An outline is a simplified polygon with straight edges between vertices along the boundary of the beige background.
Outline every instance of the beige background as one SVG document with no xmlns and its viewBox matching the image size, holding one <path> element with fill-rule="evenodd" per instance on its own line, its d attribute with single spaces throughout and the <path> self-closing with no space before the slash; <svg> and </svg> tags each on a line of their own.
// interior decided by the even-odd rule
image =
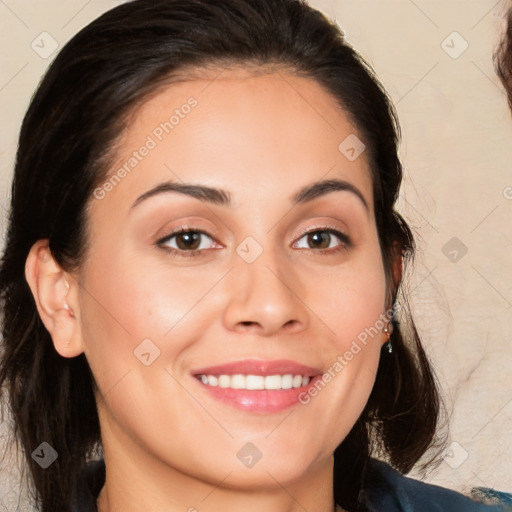
<svg viewBox="0 0 512 512">
<path fill-rule="evenodd" d="M 463 491 L 473 486 L 489 486 L 512 493 L 512 342 L 511 337 L 512 293 L 512 121 L 501 87 L 492 67 L 492 53 L 502 29 L 506 0 L 318 0 L 311 2 L 340 23 L 352 44 L 370 61 L 397 106 L 403 131 L 401 154 L 407 171 L 399 208 L 416 232 L 419 248 L 417 262 L 408 284 L 421 336 L 437 368 L 451 414 L 450 435 L 451 449 L 434 469 L 423 477 L 428 481 Z M 51 49 L 51 36 L 60 47 L 81 28 L 105 10 L 121 2 L 101 0 L 0 0 L 0 35 L 1 47 L 0 88 L 0 195 L 3 229 L 18 131 L 32 93 L 54 54 L 44 58 L 31 48 L 45 37 L 45 49 Z M 0 510 L 12 510 L 21 491 L 11 474 L 16 466 L 7 460 L 0 472 Z"/>
</svg>

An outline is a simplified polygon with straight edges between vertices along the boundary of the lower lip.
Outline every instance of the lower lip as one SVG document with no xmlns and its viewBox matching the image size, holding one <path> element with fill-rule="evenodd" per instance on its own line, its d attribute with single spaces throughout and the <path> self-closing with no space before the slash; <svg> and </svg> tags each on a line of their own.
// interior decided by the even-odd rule
<svg viewBox="0 0 512 512">
<path fill-rule="evenodd" d="M 251 390 L 227 388 L 206 385 L 194 377 L 200 386 L 214 398 L 220 401 L 242 410 L 250 412 L 273 413 L 280 412 L 299 404 L 299 397 L 303 394 L 307 394 L 308 389 L 321 377 L 316 377 L 312 378 L 308 385 L 297 388 L 274 390 Z"/>
</svg>

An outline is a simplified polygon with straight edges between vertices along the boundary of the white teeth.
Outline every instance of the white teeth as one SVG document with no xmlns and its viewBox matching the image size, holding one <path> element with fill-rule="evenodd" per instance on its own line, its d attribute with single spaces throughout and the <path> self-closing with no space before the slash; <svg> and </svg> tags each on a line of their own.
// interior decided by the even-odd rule
<svg viewBox="0 0 512 512">
<path fill-rule="evenodd" d="M 266 375 L 264 385 L 265 383 L 265 389 L 272 390 L 282 389 L 281 388 L 282 379 L 280 375 L 273 375 L 271 376 L 267 376 Z"/>
<path fill-rule="evenodd" d="M 246 388 L 244 389 L 253 390 L 261 390 L 265 389 L 264 382 L 264 376 L 248 375 L 246 377 Z"/>
<path fill-rule="evenodd" d="M 245 389 L 246 385 L 246 379 L 245 375 L 233 375 L 231 378 L 231 387 L 235 389 Z"/>
<path fill-rule="evenodd" d="M 293 388 L 297 388 L 301 387 L 303 379 L 300 375 L 297 375 L 293 377 L 293 379 L 292 384 Z M 308 380 L 309 382 L 309 379 Z"/>
<path fill-rule="evenodd" d="M 287 374 L 282 377 L 282 388 L 285 389 L 290 389 L 292 388 L 293 380 L 293 375 L 289 374 Z"/>
<path fill-rule="evenodd" d="M 255 390 L 275 390 L 297 388 L 308 385 L 310 381 L 310 377 L 289 374 L 281 375 L 273 375 L 267 376 L 234 374 L 236 375 L 198 375 L 199 380 L 205 385 L 224 388 Z"/>
<path fill-rule="evenodd" d="M 227 375 L 220 375 L 218 379 L 219 387 L 224 388 L 232 387 L 231 386 L 231 377 Z"/>
</svg>

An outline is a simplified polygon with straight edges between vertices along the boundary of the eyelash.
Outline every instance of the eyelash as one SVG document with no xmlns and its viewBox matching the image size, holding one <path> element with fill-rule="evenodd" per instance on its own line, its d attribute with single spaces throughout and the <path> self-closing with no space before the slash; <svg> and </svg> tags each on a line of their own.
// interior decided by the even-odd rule
<svg viewBox="0 0 512 512">
<path fill-rule="evenodd" d="M 352 242 L 348 235 L 340 231 L 333 226 L 322 226 L 311 229 L 306 227 L 300 234 L 298 240 L 302 239 L 305 235 L 325 232 L 336 236 L 342 243 L 335 248 L 315 250 L 317 249 L 306 249 L 312 251 L 319 252 L 321 256 L 326 256 L 345 251 L 352 247 Z M 205 235 L 215 241 L 209 234 L 201 230 L 180 226 L 180 227 L 158 240 L 155 245 L 164 250 L 173 256 L 180 257 L 192 257 L 197 256 L 204 252 L 204 249 L 199 249 L 187 251 L 166 246 L 165 243 L 169 242 L 174 236 L 186 233 L 196 233 Z"/>
</svg>

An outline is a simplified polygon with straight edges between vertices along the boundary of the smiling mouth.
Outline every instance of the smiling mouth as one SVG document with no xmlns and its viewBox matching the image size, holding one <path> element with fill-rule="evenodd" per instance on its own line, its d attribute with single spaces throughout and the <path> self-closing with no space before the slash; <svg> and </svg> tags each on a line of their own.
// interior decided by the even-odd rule
<svg viewBox="0 0 512 512">
<path fill-rule="evenodd" d="M 322 377 L 322 371 L 317 368 L 309 367 L 291 360 L 262 360 L 248 359 L 219 365 L 195 369 L 191 375 L 201 388 L 213 399 L 243 411 L 264 414 L 278 413 L 300 404 L 300 397 Z"/>
<path fill-rule="evenodd" d="M 245 390 L 277 390 L 296 389 L 308 385 L 311 379 L 310 377 L 301 375 L 286 374 L 266 375 L 267 376 L 247 374 L 249 375 L 242 374 L 226 375 L 228 374 L 212 375 L 200 374 L 195 377 L 201 381 L 204 385 L 214 387 Z"/>
</svg>

